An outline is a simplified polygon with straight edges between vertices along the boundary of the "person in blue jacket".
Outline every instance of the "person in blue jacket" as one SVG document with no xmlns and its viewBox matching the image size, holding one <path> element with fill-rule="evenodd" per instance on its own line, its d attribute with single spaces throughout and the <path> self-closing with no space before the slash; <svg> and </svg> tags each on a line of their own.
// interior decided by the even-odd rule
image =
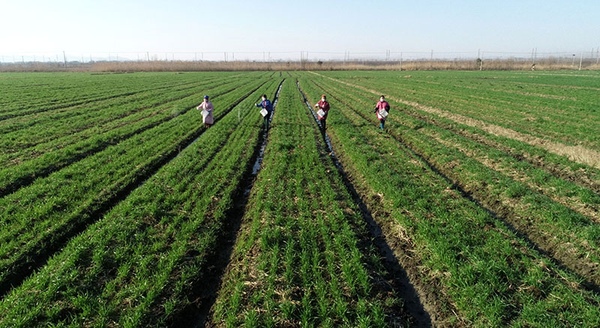
<svg viewBox="0 0 600 328">
<path fill-rule="evenodd" d="M 261 103 L 257 103 L 256 106 L 262 108 L 266 109 L 267 113 L 268 114 L 264 116 L 264 122 L 265 130 L 268 130 L 269 126 L 269 121 L 273 108 L 272 103 L 267 99 L 267 95 L 263 93 Z"/>
</svg>

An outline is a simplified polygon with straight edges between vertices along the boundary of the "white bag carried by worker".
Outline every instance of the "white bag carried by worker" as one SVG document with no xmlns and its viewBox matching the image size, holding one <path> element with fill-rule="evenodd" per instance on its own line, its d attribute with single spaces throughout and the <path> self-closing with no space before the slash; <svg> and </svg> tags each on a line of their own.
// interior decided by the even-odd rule
<svg viewBox="0 0 600 328">
<path fill-rule="evenodd" d="M 317 113 L 318 117 L 321 118 L 325 116 L 325 112 L 321 109 L 319 109 L 319 111 Z"/>
<path fill-rule="evenodd" d="M 380 111 L 379 109 L 379 115 L 383 118 L 385 119 L 388 115 L 388 113 L 385 109 L 381 109 Z"/>
<path fill-rule="evenodd" d="M 260 112 L 263 117 L 267 116 L 268 112 L 264 107 Z"/>
<path fill-rule="evenodd" d="M 203 119 L 207 119 L 206 118 L 209 114 L 209 112 L 205 109 L 204 108 L 201 112 L 201 113 L 203 117 Z"/>
</svg>

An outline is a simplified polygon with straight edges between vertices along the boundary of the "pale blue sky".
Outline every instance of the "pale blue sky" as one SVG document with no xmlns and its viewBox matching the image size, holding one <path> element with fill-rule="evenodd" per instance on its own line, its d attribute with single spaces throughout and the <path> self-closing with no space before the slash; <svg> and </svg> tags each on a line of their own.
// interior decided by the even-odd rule
<svg viewBox="0 0 600 328">
<path fill-rule="evenodd" d="M 245 56 L 240 52 L 255 52 L 270 51 L 274 53 L 308 51 L 316 56 L 316 52 L 384 52 L 388 50 L 395 52 L 464 52 L 477 53 L 478 49 L 488 52 L 530 52 L 535 46 L 539 52 L 590 52 L 600 46 L 600 0 L 570 1 L 533 1 L 529 0 L 485 1 L 460 0 L 456 1 L 270 1 L 263 0 L 247 1 L 222 0 L 218 1 L 200 1 L 178 0 L 170 1 L 142 0 L 119 1 L 61 0 L 51 1 L 29 0 L 0 0 L 0 54 L 29 53 L 56 53 L 64 51 L 71 54 L 146 52 L 207 52 L 222 52 L 238 52 L 237 59 Z M 295 58 L 300 54 L 290 54 Z"/>
</svg>

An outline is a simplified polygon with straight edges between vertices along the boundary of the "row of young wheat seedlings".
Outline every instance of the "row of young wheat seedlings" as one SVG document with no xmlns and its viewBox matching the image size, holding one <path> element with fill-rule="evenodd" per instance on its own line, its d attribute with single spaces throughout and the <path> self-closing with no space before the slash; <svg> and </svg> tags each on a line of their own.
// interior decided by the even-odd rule
<svg viewBox="0 0 600 328">
<path fill-rule="evenodd" d="M 490 165 L 486 166 L 480 159 L 470 157 L 457 148 L 449 147 L 445 141 L 456 137 L 455 133 L 430 125 L 425 126 L 417 131 L 406 127 L 392 117 L 391 122 L 397 122 L 389 130 L 391 135 L 415 148 L 436 167 L 482 203 L 499 213 L 524 234 L 528 236 L 555 257 L 596 286 L 600 285 L 599 260 L 600 256 L 597 242 L 600 235 L 600 226 L 594 214 L 595 221 L 579 213 L 541 193 L 521 181 L 514 180 L 510 175 L 497 171 Z M 365 102 L 359 99 L 352 99 L 352 95 L 345 93 L 344 98 L 351 99 L 366 106 Z M 582 196 L 587 197 L 591 193 L 582 191 Z M 598 202 L 597 197 L 589 200 Z M 581 202 L 588 201 L 586 197 Z M 494 151 L 489 150 L 488 155 Z"/>
<path fill-rule="evenodd" d="M 482 77 L 471 72 L 434 73 L 423 80 L 415 79 L 420 73 L 409 79 L 403 78 L 396 73 L 379 73 L 367 73 L 374 80 L 370 80 L 368 85 L 359 79 L 343 79 L 346 81 L 371 88 L 383 90 L 389 94 L 402 95 L 403 99 L 415 101 L 421 104 L 433 106 L 442 110 L 463 115 L 506 127 L 524 133 L 568 143 L 579 143 L 584 142 L 592 146 L 598 142 L 598 126 L 592 123 L 597 116 L 594 109 L 599 102 L 590 100 L 595 91 L 589 90 L 569 90 L 570 97 L 555 95 L 540 95 L 537 90 L 541 86 L 531 85 L 521 86 L 505 80 L 502 73 L 494 72 Z M 462 83 L 477 78 L 476 90 L 462 88 Z M 554 87 L 551 93 L 564 90 Z M 436 84 L 426 83 L 431 80 L 440 81 Z M 526 91 L 510 91 L 516 87 Z M 587 125 L 581 121 L 592 119 Z M 347 73 L 335 73 L 343 77 Z M 460 81 L 461 85 L 455 85 L 456 81 Z"/>
<path fill-rule="evenodd" d="M 0 85 L 6 92 L 6 97 L 0 98 L 1 112 L 14 111 L 20 109 L 39 108 L 40 106 L 56 104 L 57 105 L 62 101 L 71 101 L 79 99 L 89 100 L 90 98 L 104 95 L 114 89 L 111 86 L 98 81 L 104 81 L 109 80 L 117 84 L 121 81 L 125 81 L 122 75 L 116 75 L 93 76 L 90 74 L 56 73 L 3 73 L 3 77 L 0 81 Z M 140 90 L 155 85 L 157 81 L 153 79 L 145 79 L 151 75 L 143 75 L 136 78 L 139 82 L 136 86 L 129 83 L 132 79 L 127 79 L 127 83 L 122 83 L 123 88 L 128 91 L 133 91 Z M 97 85 L 97 89 L 91 90 L 87 93 L 82 95 L 75 90 L 81 87 L 82 81 L 89 81 L 85 84 L 92 84 Z M 43 93 L 47 97 L 41 98 L 36 96 Z M 30 97 L 31 101 L 25 99 Z"/>
<path fill-rule="evenodd" d="M 110 99 L 90 105 L 84 104 L 74 107 L 70 107 L 34 116 L 30 115 L 5 121 L 0 128 L 0 133 L 6 136 L 0 145 L 3 162 L 17 157 L 15 153 L 37 146 L 41 146 L 60 138 L 72 139 L 86 130 L 109 124 L 115 121 L 123 120 L 141 110 L 160 105 L 159 100 L 177 99 L 182 96 L 191 94 L 190 90 L 194 90 L 195 85 L 186 85 L 185 88 L 175 87 L 165 90 L 157 90 L 139 93 L 134 95 Z"/>
<path fill-rule="evenodd" d="M 113 93 L 114 89 L 110 85 L 102 83 L 98 84 L 98 88 L 83 95 L 74 90 L 81 87 L 81 82 L 92 77 L 88 74 L 65 74 L 61 73 L 39 74 L 32 74 L 14 73 L 12 74 L 2 74 L 3 78 L 0 82 L 0 86 L 5 93 L 0 102 L 0 117 L 7 113 L 14 114 L 39 111 L 48 108 L 56 108 L 73 103 L 78 103 L 98 98 L 106 97 L 106 93 Z M 139 90 L 148 86 L 147 80 L 141 79 L 139 85 L 123 85 L 130 93 Z M 41 95 L 45 97 L 38 97 Z"/>
<path fill-rule="evenodd" d="M 600 170 L 594 168 L 587 165 L 574 162 L 563 156 L 558 156 L 547 151 L 517 140 L 491 134 L 477 128 L 454 122 L 446 118 L 402 104 L 397 104 L 397 109 L 402 109 L 398 113 L 400 122 L 412 129 L 420 129 L 432 124 L 477 142 L 494 150 L 498 149 L 503 151 L 507 157 L 512 157 L 517 162 L 527 161 L 532 170 L 536 167 L 544 170 L 560 179 L 564 177 L 565 183 L 573 185 L 564 192 L 571 197 L 578 197 L 585 206 L 597 204 L 592 194 L 600 191 Z M 368 92 L 340 84 L 336 88 L 346 90 L 351 94 L 367 98 L 371 96 Z"/>
<path fill-rule="evenodd" d="M 279 83 L 269 83 L 254 92 L 237 106 L 241 109 L 241 116 L 231 113 L 220 120 L 174 160 L 162 168 L 142 186 L 80 235 L 73 239 L 38 272 L 29 278 L 18 288 L 11 291 L 0 304 L 0 325 L 31 326 L 65 325 L 78 326 L 163 326 L 179 314 L 182 308 L 193 301 L 190 288 L 193 282 L 201 279 L 211 265 L 206 259 L 215 249 L 223 227 L 245 174 L 252 165 L 251 161 L 261 133 L 261 118 L 257 111 L 250 109 L 262 93 L 274 93 Z"/>
<path fill-rule="evenodd" d="M 422 113 L 430 113 L 441 118 L 448 117 L 457 122 L 454 124 L 462 124 L 472 125 L 475 130 L 488 131 L 486 140 L 490 138 L 504 140 L 500 143 L 508 143 L 519 149 L 526 148 L 525 154 L 536 154 L 531 158 L 527 158 L 535 165 L 550 169 L 557 174 L 562 176 L 568 174 L 569 178 L 578 181 L 583 181 L 590 180 L 595 181 L 596 187 L 600 182 L 600 171 L 590 166 L 591 165 L 597 166 L 599 156 L 596 151 L 579 146 L 572 146 L 561 143 L 557 143 L 539 138 L 495 125 L 473 120 L 464 116 L 458 117 L 454 114 L 434 108 L 419 105 L 415 105 L 415 110 Z M 577 170 L 576 174 L 572 173 L 571 170 Z M 597 123 L 589 126 L 597 127 Z M 554 154 L 561 154 L 564 156 L 557 156 Z M 411 106 L 404 107 L 411 107 L 414 105 L 407 103 Z M 589 134 L 595 136 L 597 133 Z M 559 163 L 560 167 L 554 165 Z M 588 163 L 583 165 L 579 163 Z M 538 158 L 542 157 L 543 161 Z"/>
<path fill-rule="evenodd" d="M 185 77 L 180 75 L 149 73 L 93 76 L 79 73 L 72 74 L 56 73 L 48 73 L 41 75 L 23 73 L 25 74 L 14 74 L 14 78 L 8 78 L 1 81 L 2 89 L 6 91 L 0 109 L 0 120 L 9 120 L 13 117 L 26 116 L 36 117 L 51 114 L 52 111 L 60 111 L 68 107 L 76 107 L 83 104 L 93 104 L 115 98 L 125 97 L 147 91 L 164 89 L 170 86 L 183 86 L 189 83 L 191 76 Z M 216 79 L 219 75 L 213 75 Z"/>
<path fill-rule="evenodd" d="M 599 188 L 592 183 L 580 183 L 570 175 L 566 178 L 556 177 L 553 171 L 541 167 L 532 163 L 522 162 L 522 151 L 532 151 L 534 147 L 530 146 L 517 149 L 517 145 L 510 145 L 513 149 L 503 145 L 506 140 L 497 140 L 487 141 L 493 136 L 468 126 L 452 124 L 449 120 L 429 114 L 420 113 L 406 106 L 400 105 L 400 110 L 391 120 L 395 120 L 398 115 L 397 121 L 408 129 L 418 129 L 420 133 L 426 134 L 439 140 L 442 133 L 444 139 L 452 143 L 462 150 L 471 153 L 477 149 L 484 153 L 478 159 L 484 159 L 487 166 L 491 166 L 514 177 L 518 173 L 518 181 L 525 181 L 534 188 L 581 213 L 591 218 L 597 218 L 600 198 L 594 191 Z M 352 98 L 366 106 L 369 104 L 359 97 L 366 96 L 364 92 L 344 86 L 337 86 L 341 89 L 347 90 Z M 587 167 L 592 173 L 597 170 Z M 554 162 L 553 164 L 563 164 Z"/>
<path fill-rule="evenodd" d="M 201 114 L 194 110 L 188 110 L 184 114 L 117 144 L 35 182 L 31 185 L 5 197 L 0 200 L 0 221 L 2 225 L 0 232 L 0 287 L 9 284 L 8 278 L 31 265 L 32 259 L 45 254 L 70 237 L 79 228 L 84 227 L 116 199 L 151 175 L 170 158 L 204 131 Z M 233 106 L 247 97 L 268 80 L 261 79 L 249 84 L 243 85 L 234 93 L 225 95 L 214 101 L 222 106 L 215 116 L 217 122 L 232 110 Z M 198 103 L 197 99 L 185 99 L 175 104 L 190 109 L 194 108 Z"/>
<path fill-rule="evenodd" d="M 393 295 L 384 293 L 373 282 L 378 270 L 382 270 L 374 253 L 365 253 L 359 247 L 359 235 L 365 231 L 356 231 L 356 225 L 365 228 L 358 209 L 347 192 L 343 191 L 343 184 L 332 162 L 318 149 L 316 139 L 320 137 L 293 83 L 285 83 L 280 96 L 268 141 L 262 168 L 253 187 L 238 239 L 214 309 L 212 324 L 216 326 L 245 326 L 256 327 L 290 325 L 297 326 L 348 326 L 377 327 L 386 325 L 386 316 L 393 306 L 401 308 L 400 299 Z"/>
<path fill-rule="evenodd" d="M 508 127 L 525 133 L 529 133 L 544 137 L 551 137 L 558 140 L 574 140 L 581 141 L 585 133 L 580 133 L 589 127 L 582 124 L 582 120 L 588 117 L 582 110 L 587 105 L 583 99 L 585 95 L 583 91 L 571 92 L 570 96 L 555 95 L 556 91 L 559 93 L 565 89 L 546 90 L 534 85 L 520 86 L 511 81 L 494 82 L 493 86 L 480 84 L 476 90 L 461 90 L 461 86 L 457 85 L 455 91 L 450 93 L 446 99 L 437 94 L 438 90 L 432 88 L 427 94 L 436 99 L 435 106 L 445 106 L 452 110 L 459 110 L 473 117 L 480 116 L 487 117 L 488 121 L 495 123 L 504 122 Z M 445 83 L 443 88 L 452 88 Z M 540 94 L 539 92 L 549 93 L 551 94 Z M 570 131 L 565 130 L 568 125 Z"/>
<path fill-rule="evenodd" d="M 356 113 L 357 109 L 334 98 L 344 96 L 327 88 L 321 89 L 306 78 L 300 84 L 312 98 L 324 92 L 329 95 L 333 107 L 339 110 L 331 113 L 329 128 L 336 152 L 347 170 L 354 174 L 356 181 L 366 181 L 368 191 L 382 195 L 378 206 L 383 207 L 382 215 L 374 217 L 392 230 L 404 229 L 415 247 L 409 251 L 424 265 L 412 279 L 417 284 L 438 283 L 442 293 L 449 299 L 440 301 L 448 304 L 447 311 L 454 305 L 459 311 L 457 316 L 450 313 L 441 313 L 442 319 L 464 321 L 469 325 L 525 325 L 529 324 L 546 326 L 587 324 L 594 325 L 600 323 L 600 312 L 597 307 L 600 298 L 595 294 L 578 288 L 578 278 L 564 271 L 535 251 L 486 211 L 451 188 L 451 184 L 406 148 L 388 135 L 378 132 L 372 124 Z M 362 195 L 368 200 L 370 195 Z"/>
<path fill-rule="evenodd" d="M 567 97 L 548 95 L 537 95 L 535 86 L 525 86 L 526 95 L 515 94 L 503 88 L 491 90 L 483 89 L 477 99 L 465 99 L 459 100 L 460 94 L 453 94 L 447 99 L 452 99 L 450 104 L 447 100 L 439 100 L 435 106 L 446 107 L 451 111 L 469 111 L 469 116 L 474 117 L 483 115 L 487 116 L 487 122 L 500 125 L 526 135 L 530 135 L 546 142 L 555 142 L 569 146 L 576 146 L 599 150 L 600 140 L 600 128 L 597 123 L 600 119 L 600 115 L 595 111 L 599 104 L 596 95 L 597 91 L 586 90 L 568 91 L 574 97 Z M 489 95 L 492 91 L 494 95 Z"/>
<path fill-rule="evenodd" d="M 84 132 L 56 139 L 48 143 L 19 152 L 18 164 L 0 170 L 0 196 L 8 194 L 40 177 L 47 175 L 63 167 L 75 162 L 140 133 L 170 120 L 190 110 L 188 103 L 198 102 L 201 98 L 199 92 L 209 93 L 216 98 L 236 91 L 241 82 L 252 82 L 249 80 L 239 80 L 232 84 L 198 87 L 183 94 L 178 94 L 173 98 L 169 94 L 154 98 L 147 108 L 129 116 L 125 119 L 116 121 L 88 129 Z M 28 160 L 28 153 L 34 157 Z M 16 154 L 9 154 L 10 158 Z"/>
<path fill-rule="evenodd" d="M 21 150 L 37 146 L 59 138 L 76 136 L 88 129 L 110 124 L 136 113 L 141 110 L 157 106 L 169 99 L 173 100 L 199 92 L 200 88 L 213 87 L 232 82 L 231 80 L 221 79 L 210 79 L 206 81 L 196 81 L 187 79 L 183 85 L 176 84 L 172 81 L 168 84 L 158 89 L 140 92 L 127 96 L 120 96 L 93 103 L 85 103 L 75 106 L 62 108 L 32 115 L 26 115 L 2 121 L 0 127 L 0 132 L 7 137 L 0 142 L 0 151 L 3 157 Z M 85 93 L 85 87 L 81 87 L 80 93 Z M 117 89 L 112 93 L 119 93 Z"/>
</svg>

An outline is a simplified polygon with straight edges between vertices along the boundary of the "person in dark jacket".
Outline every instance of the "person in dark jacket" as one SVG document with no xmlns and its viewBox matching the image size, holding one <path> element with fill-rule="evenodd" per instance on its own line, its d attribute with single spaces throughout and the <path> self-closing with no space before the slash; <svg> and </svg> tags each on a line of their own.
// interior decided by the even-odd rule
<svg viewBox="0 0 600 328">
<path fill-rule="evenodd" d="M 380 126 L 381 130 L 384 130 L 385 120 L 386 122 L 387 115 L 390 109 L 389 102 L 385 101 L 385 97 L 383 94 L 380 98 L 379 102 L 375 105 L 374 113 L 376 113 L 378 118 L 380 122 Z"/>
<path fill-rule="evenodd" d="M 256 106 L 257 107 L 265 109 L 267 113 L 264 117 L 264 124 L 265 130 L 268 130 L 269 126 L 269 120 L 271 115 L 273 111 L 273 107 L 271 102 L 267 99 L 267 95 L 263 93 L 262 97 L 262 101 L 259 103 L 255 104 Z"/>
<path fill-rule="evenodd" d="M 315 107 L 317 111 L 317 116 L 320 123 L 321 128 L 324 132 L 326 129 L 326 121 L 330 106 L 326 99 L 326 95 L 322 95 L 322 97 L 320 101 L 316 104 L 315 103 Z M 320 110 L 321 111 L 323 112 L 323 116 L 319 115 Z"/>
</svg>

